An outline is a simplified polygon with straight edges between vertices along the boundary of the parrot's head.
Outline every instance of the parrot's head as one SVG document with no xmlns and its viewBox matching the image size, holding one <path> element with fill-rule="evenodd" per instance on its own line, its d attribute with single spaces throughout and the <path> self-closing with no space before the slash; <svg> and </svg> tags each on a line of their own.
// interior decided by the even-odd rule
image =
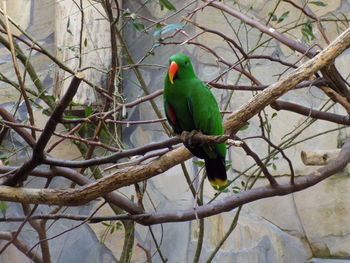
<svg viewBox="0 0 350 263">
<path fill-rule="evenodd" d="M 171 84 L 175 84 L 173 83 L 178 79 L 183 79 L 190 78 L 194 76 L 194 72 L 191 61 L 189 57 L 183 54 L 179 53 L 172 55 L 169 59 L 168 77 Z"/>
</svg>

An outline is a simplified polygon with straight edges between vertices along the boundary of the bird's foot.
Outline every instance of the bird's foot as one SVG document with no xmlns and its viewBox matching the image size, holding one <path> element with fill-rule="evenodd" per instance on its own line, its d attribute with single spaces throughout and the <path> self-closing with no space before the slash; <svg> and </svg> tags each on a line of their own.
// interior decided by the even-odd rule
<svg viewBox="0 0 350 263">
<path fill-rule="evenodd" d="M 194 146 L 199 144 L 203 144 L 200 141 L 194 140 L 194 136 L 197 134 L 202 134 L 201 132 L 196 130 L 192 130 L 191 132 L 185 132 L 187 131 L 182 132 L 181 137 L 181 138 L 185 145 Z"/>
</svg>

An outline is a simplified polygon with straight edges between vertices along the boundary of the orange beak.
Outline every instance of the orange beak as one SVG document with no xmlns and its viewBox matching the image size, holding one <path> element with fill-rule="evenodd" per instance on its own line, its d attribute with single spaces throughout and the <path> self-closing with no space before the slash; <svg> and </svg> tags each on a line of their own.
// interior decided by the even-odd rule
<svg viewBox="0 0 350 263">
<path fill-rule="evenodd" d="M 178 69 L 178 66 L 175 61 L 172 61 L 169 67 L 168 74 L 170 83 L 173 84 L 174 84 L 173 79 Z"/>
</svg>

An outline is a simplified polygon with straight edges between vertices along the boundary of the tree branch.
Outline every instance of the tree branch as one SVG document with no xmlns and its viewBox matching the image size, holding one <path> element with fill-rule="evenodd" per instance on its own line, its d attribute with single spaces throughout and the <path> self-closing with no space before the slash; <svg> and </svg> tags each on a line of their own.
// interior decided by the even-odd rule
<svg viewBox="0 0 350 263">
<path fill-rule="evenodd" d="M 48 142 L 52 136 L 59 121 L 64 111 L 71 101 L 76 93 L 80 83 L 85 76 L 81 73 L 76 73 L 73 78 L 71 83 L 65 94 L 56 107 L 53 112 L 46 124 L 44 130 L 38 140 L 33 150 L 32 158 L 28 162 L 24 163 L 18 171 L 13 176 L 6 180 L 3 184 L 10 186 L 15 186 L 18 182 L 23 181 L 27 173 L 34 169 L 37 165 L 41 164 L 44 158 L 44 150 Z"/>
</svg>

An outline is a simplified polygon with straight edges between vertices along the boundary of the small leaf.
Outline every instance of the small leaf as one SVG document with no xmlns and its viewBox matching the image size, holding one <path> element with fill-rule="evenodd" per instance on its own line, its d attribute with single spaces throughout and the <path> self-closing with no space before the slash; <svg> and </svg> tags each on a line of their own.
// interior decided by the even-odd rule
<svg viewBox="0 0 350 263">
<path fill-rule="evenodd" d="M 43 113 L 44 114 L 48 116 L 52 115 L 51 114 L 51 109 L 47 108 L 42 111 Z"/>
<path fill-rule="evenodd" d="M 0 201 L 0 212 L 5 216 L 7 208 L 7 202 L 5 201 Z"/>
<path fill-rule="evenodd" d="M 193 165 L 194 164 L 200 167 L 203 167 L 205 163 L 202 161 L 193 161 Z"/>
<path fill-rule="evenodd" d="M 159 0 L 159 4 L 161 5 L 161 8 L 165 7 L 167 9 L 171 11 L 176 11 L 176 8 L 167 0 Z"/>
<path fill-rule="evenodd" d="M 241 192 L 241 188 L 237 186 L 233 186 L 232 188 L 232 192 L 234 193 L 238 193 Z"/>
<path fill-rule="evenodd" d="M 321 1 L 310 1 L 309 4 L 312 4 L 318 6 L 322 6 L 323 7 L 327 6 L 327 3 L 325 3 Z"/>
<path fill-rule="evenodd" d="M 77 103 L 73 102 L 75 101 L 70 101 L 69 106 L 84 106 L 84 105 Z"/>
<path fill-rule="evenodd" d="M 272 120 L 274 118 L 278 115 L 276 114 L 278 113 L 274 112 L 271 117 Z"/>
<path fill-rule="evenodd" d="M 228 193 L 229 191 L 229 190 L 226 185 L 216 185 L 214 186 L 213 184 L 213 188 L 219 192 L 224 193 Z"/>
<path fill-rule="evenodd" d="M 275 170 L 277 170 L 277 166 L 273 163 L 272 164 L 272 168 Z"/>
<path fill-rule="evenodd" d="M 289 11 L 288 11 L 284 13 L 279 17 L 278 21 L 277 19 L 277 24 L 282 22 L 284 19 L 288 17 L 289 13 Z"/>
<path fill-rule="evenodd" d="M 71 115 L 66 115 L 65 114 L 64 119 L 75 119 L 79 118 L 79 116 Z"/>
<path fill-rule="evenodd" d="M 138 23 L 134 22 L 135 23 L 132 23 L 135 28 L 139 31 L 142 31 L 145 27 L 142 23 Z"/>
<path fill-rule="evenodd" d="M 249 125 L 249 122 L 248 122 L 238 130 L 243 131 L 247 129 L 248 129 Z"/>
<path fill-rule="evenodd" d="M 304 24 L 302 26 L 301 31 L 303 35 L 306 39 L 307 41 L 314 40 L 315 38 L 315 37 L 312 31 L 312 25 L 311 20 L 309 20 Z"/>
<path fill-rule="evenodd" d="M 85 38 L 84 41 L 84 45 L 86 48 L 87 44 L 87 38 Z"/>
<path fill-rule="evenodd" d="M 88 117 L 92 114 L 93 110 L 92 112 L 92 108 L 89 104 L 89 106 L 86 106 L 85 109 L 85 117 Z"/>
<path fill-rule="evenodd" d="M 115 225 L 115 226 L 117 230 L 122 228 L 122 223 L 121 222 L 117 222 Z"/>
</svg>

